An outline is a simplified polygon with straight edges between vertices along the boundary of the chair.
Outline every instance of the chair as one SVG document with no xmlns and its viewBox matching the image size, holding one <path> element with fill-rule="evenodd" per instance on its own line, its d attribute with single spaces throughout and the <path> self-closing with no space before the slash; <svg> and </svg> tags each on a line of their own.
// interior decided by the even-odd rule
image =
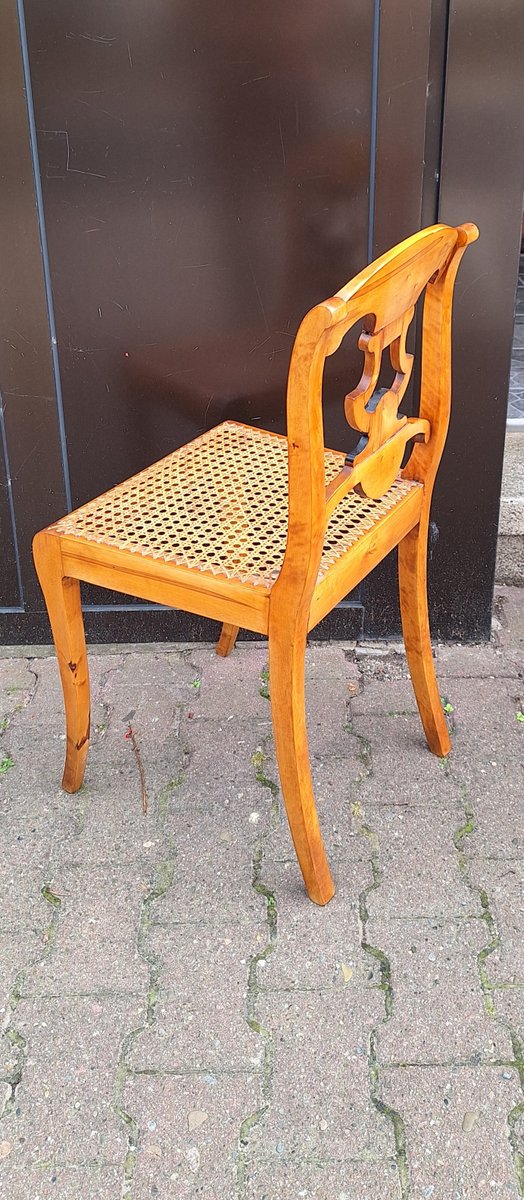
<svg viewBox="0 0 524 1200">
<path fill-rule="evenodd" d="M 75 793 L 82 783 L 89 740 L 89 685 L 79 580 L 223 621 L 217 653 L 230 654 L 240 626 L 268 636 L 271 701 L 276 753 L 289 824 L 308 895 L 316 904 L 327 904 L 334 892 L 315 807 L 308 754 L 304 699 L 305 648 L 308 632 L 398 544 L 401 615 L 407 658 L 422 723 L 431 752 L 444 757 L 451 747 L 433 666 L 426 595 L 427 536 L 432 489 L 447 434 L 450 409 L 451 308 L 455 278 L 464 250 L 479 234 L 474 224 L 451 227 L 439 224 L 415 234 L 371 264 L 333 297 L 308 311 L 297 333 L 290 363 L 287 393 L 287 438 L 228 420 L 34 536 L 34 557 L 51 624 L 63 689 L 68 738 L 62 788 Z M 324 363 L 356 322 L 364 322 L 358 345 L 365 355 L 361 381 L 345 399 L 345 418 L 362 436 L 351 455 L 324 449 L 321 388 Z M 398 409 L 411 375 L 413 356 L 406 351 L 406 334 L 424 287 L 419 417 L 399 416 Z M 390 389 L 377 389 L 382 355 L 387 347 L 395 377 Z M 408 443 L 413 443 L 407 465 L 400 469 Z"/>
</svg>

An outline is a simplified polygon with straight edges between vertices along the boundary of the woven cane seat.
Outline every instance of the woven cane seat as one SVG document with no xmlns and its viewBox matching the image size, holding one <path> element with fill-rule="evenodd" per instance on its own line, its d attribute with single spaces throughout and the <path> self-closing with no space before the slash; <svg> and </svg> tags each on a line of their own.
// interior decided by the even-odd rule
<svg viewBox="0 0 524 1200">
<path fill-rule="evenodd" d="M 288 503 L 287 462 L 287 439 L 269 432 L 226 421 L 56 523 L 53 527 L 58 534 L 104 545 L 269 590 L 279 574 L 286 546 Z M 421 485 L 398 477 L 381 500 L 365 499 L 351 491 L 338 505 L 328 523 L 318 580 L 358 539 L 386 516 L 407 494 Z M 343 453 L 325 450 L 326 485 L 340 470 L 345 460 Z"/>
</svg>

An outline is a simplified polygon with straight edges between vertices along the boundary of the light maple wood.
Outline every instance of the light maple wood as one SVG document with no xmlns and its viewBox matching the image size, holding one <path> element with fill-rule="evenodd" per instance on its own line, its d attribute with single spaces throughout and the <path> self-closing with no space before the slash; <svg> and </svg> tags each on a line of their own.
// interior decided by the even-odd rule
<svg viewBox="0 0 524 1200">
<path fill-rule="evenodd" d="M 334 894 L 334 887 L 323 843 L 314 799 L 307 740 L 305 704 L 305 658 L 307 627 L 307 610 L 295 604 L 295 597 L 282 591 L 279 598 L 271 605 L 269 633 L 269 665 L 270 691 L 275 745 L 283 796 L 294 846 L 310 899 L 320 905 L 326 904 Z"/>
<path fill-rule="evenodd" d="M 311 782 L 304 702 L 306 633 L 394 547 L 399 546 L 400 599 L 406 650 L 419 710 L 430 749 L 441 756 L 449 751 L 449 739 L 433 665 L 426 595 L 427 534 L 432 490 L 448 428 L 451 386 L 451 305 L 456 272 L 465 247 L 479 235 L 475 226 L 434 226 L 414 235 L 370 265 L 330 299 L 312 309 L 303 320 L 294 343 L 287 385 L 287 442 L 276 435 L 228 421 L 39 534 L 34 541 L 35 562 L 49 614 L 63 686 L 67 731 L 67 750 L 63 786 L 73 792 L 82 782 L 89 735 L 89 686 L 78 580 L 82 580 L 220 620 L 223 625 L 216 653 L 229 655 L 241 627 L 268 634 L 273 725 L 282 790 L 294 844 L 310 899 L 325 905 L 334 890 L 320 831 Z M 325 358 L 337 349 L 348 330 L 358 321 L 364 322 L 359 344 L 365 358 L 361 380 L 345 399 L 346 418 L 363 436 L 350 456 L 324 449 L 322 410 L 322 381 Z M 424 290 L 420 412 L 412 419 L 398 412 L 413 366 L 405 343 L 416 303 Z M 384 352 L 388 351 L 395 378 L 382 395 L 376 391 Z M 414 443 L 407 466 L 398 474 L 407 444 Z"/>
<path fill-rule="evenodd" d="M 423 502 L 423 488 L 419 487 L 410 491 L 395 507 L 385 521 L 365 532 L 362 536 L 315 586 L 309 610 L 308 631 L 312 630 L 337 604 L 363 580 L 419 521 Z"/>
<path fill-rule="evenodd" d="M 34 560 L 47 608 L 56 650 L 63 692 L 66 721 L 66 757 L 62 782 L 63 789 L 70 793 L 76 792 L 83 782 L 90 735 L 90 694 L 88 664 L 78 578 L 71 578 L 64 573 L 59 539 L 43 531 L 35 536 L 33 543 Z"/>
<path fill-rule="evenodd" d="M 423 502 L 419 524 L 404 537 L 398 548 L 400 605 L 406 653 L 418 707 L 429 747 L 436 755 L 446 756 L 450 749 L 450 739 L 441 701 L 433 663 L 427 601 L 427 544 L 432 491 L 448 431 L 451 403 L 451 325 L 453 292 L 457 271 L 467 246 L 478 237 L 478 230 L 472 224 L 457 228 L 457 241 L 454 254 L 432 284 L 426 290 L 423 315 L 420 414 L 431 426 L 431 440 L 425 445 L 417 444 L 403 473 L 406 478 L 423 480 L 424 486 Z"/>
<path fill-rule="evenodd" d="M 230 654 L 234 647 L 239 631 L 239 626 L 234 625 L 224 622 L 216 649 L 216 653 L 221 656 L 226 657 Z"/>
</svg>

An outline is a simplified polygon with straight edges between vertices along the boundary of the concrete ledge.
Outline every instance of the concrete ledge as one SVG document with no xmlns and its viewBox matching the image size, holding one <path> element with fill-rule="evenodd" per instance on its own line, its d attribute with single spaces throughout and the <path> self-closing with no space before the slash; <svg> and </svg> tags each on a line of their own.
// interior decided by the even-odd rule
<svg viewBox="0 0 524 1200">
<path fill-rule="evenodd" d="M 500 511 L 496 572 L 496 582 L 501 583 L 523 585 L 524 581 L 524 432 L 515 432 L 508 430 L 505 450 Z"/>
</svg>

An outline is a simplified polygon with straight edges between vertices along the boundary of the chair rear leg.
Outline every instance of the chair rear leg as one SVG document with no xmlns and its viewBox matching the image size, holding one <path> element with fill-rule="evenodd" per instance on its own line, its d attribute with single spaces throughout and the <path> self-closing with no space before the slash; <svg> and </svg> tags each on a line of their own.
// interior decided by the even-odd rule
<svg viewBox="0 0 524 1200">
<path fill-rule="evenodd" d="M 275 744 L 282 790 L 292 837 L 308 895 L 316 904 L 325 905 L 334 895 L 334 887 L 321 836 L 315 804 L 311 778 L 306 729 L 304 688 L 306 631 L 299 632 L 283 614 L 275 613 L 270 621 L 269 646 L 270 692 Z"/>
<path fill-rule="evenodd" d="M 239 631 L 239 627 L 227 623 L 223 623 L 219 640 L 216 646 L 216 653 L 221 656 L 225 657 L 229 655 L 234 647 Z"/>
<path fill-rule="evenodd" d="M 422 723 L 430 750 L 441 758 L 450 752 L 450 739 L 437 683 L 431 646 L 427 600 L 427 550 L 428 518 L 423 517 L 420 523 L 405 536 L 398 546 L 400 604 L 404 639 L 408 664 Z"/>
<path fill-rule="evenodd" d="M 87 656 L 80 596 L 79 580 L 63 577 L 59 537 L 43 532 L 36 535 L 33 544 L 33 555 L 38 576 L 46 604 L 56 651 L 62 684 L 66 722 L 66 758 L 62 786 L 68 793 L 75 793 L 80 787 L 83 780 L 88 749 L 90 729 L 90 698 Z"/>
</svg>

